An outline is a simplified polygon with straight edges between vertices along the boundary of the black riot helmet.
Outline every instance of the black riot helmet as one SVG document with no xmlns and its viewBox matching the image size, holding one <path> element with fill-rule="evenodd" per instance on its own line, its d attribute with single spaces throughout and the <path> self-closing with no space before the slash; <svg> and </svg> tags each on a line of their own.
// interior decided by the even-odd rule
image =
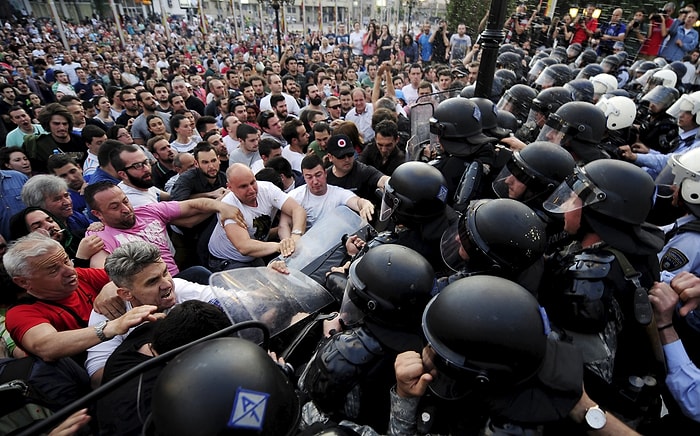
<svg viewBox="0 0 700 436">
<path fill-rule="evenodd" d="M 476 104 L 468 99 L 460 97 L 454 97 L 441 102 L 435 110 L 430 120 L 430 132 L 439 136 L 440 143 L 445 151 L 451 155 L 458 156 L 469 156 L 473 145 L 479 146 L 494 140 L 482 133 L 482 113 Z"/>
<path fill-rule="evenodd" d="M 595 50 L 587 48 L 579 55 L 575 62 L 575 66 L 578 68 L 583 68 L 588 65 L 596 62 L 598 56 Z"/>
<path fill-rule="evenodd" d="M 240 338 L 218 338 L 194 346 L 176 357 L 161 372 L 153 388 L 152 411 L 153 421 L 157 434 L 177 435 L 267 435 L 274 436 L 296 434 L 300 412 L 300 405 L 293 385 L 277 364 L 268 356 L 267 352 L 254 343 Z"/>
<path fill-rule="evenodd" d="M 533 100 L 537 95 L 536 91 L 529 86 L 522 84 L 517 84 L 506 90 L 497 105 L 499 111 L 507 111 L 511 113 L 522 123 L 526 120 Z"/>
<path fill-rule="evenodd" d="M 662 68 L 665 69 L 672 70 L 676 74 L 677 78 L 676 84 L 681 84 L 682 80 L 685 75 L 687 71 L 686 65 L 682 62 L 678 61 L 674 61 Z"/>
<path fill-rule="evenodd" d="M 534 377 L 540 370 L 547 354 L 547 335 L 548 325 L 535 298 L 521 286 L 504 278 L 485 275 L 477 275 L 458 280 L 449 285 L 430 301 L 423 315 L 423 331 L 429 346 L 428 351 L 437 373 L 428 388 L 441 398 L 454 399 L 462 397 L 472 390 L 513 387 Z"/>
<path fill-rule="evenodd" d="M 589 80 L 585 79 L 574 79 L 562 86 L 571 92 L 575 101 L 581 101 L 591 103 L 593 103 L 594 97 L 594 86 Z"/>
<path fill-rule="evenodd" d="M 641 76 L 648 71 L 658 68 L 654 62 L 650 61 L 644 61 L 639 64 L 639 65 L 635 71 L 635 78 L 637 78 Z"/>
<path fill-rule="evenodd" d="M 518 119 L 511 113 L 507 111 L 503 110 L 499 110 L 497 114 L 497 118 L 498 126 L 510 132 L 515 132 L 520 126 Z"/>
<path fill-rule="evenodd" d="M 504 52 L 497 57 L 496 66 L 498 68 L 509 70 L 517 74 L 522 74 L 522 60 L 521 56 L 515 53 L 511 52 Z"/>
<path fill-rule="evenodd" d="M 411 227 L 429 222 L 444 214 L 447 194 L 447 186 L 445 178 L 439 170 L 427 163 L 414 161 L 404 163 L 397 167 L 385 186 L 380 215 L 380 220 L 385 221 L 392 217 L 395 222 Z"/>
<path fill-rule="evenodd" d="M 460 92 L 460 97 L 465 98 L 470 98 L 474 97 L 476 85 L 472 84 L 473 85 L 468 85 L 463 88 Z"/>
<path fill-rule="evenodd" d="M 577 75 L 575 79 L 588 79 L 604 72 L 601 66 L 597 64 L 588 64 L 581 69 Z"/>
<path fill-rule="evenodd" d="M 550 114 L 557 111 L 560 107 L 566 103 L 573 101 L 573 97 L 570 91 L 569 91 L 563 87 L 553 87 L 542 90 L 533 100 L 529 115 L 527 121 L 537 121 L 538 114 L 546 119 Z"/>
<path fill-rule="evenodd" d="M 571 154 L 560 146 L 550 142 L 536 141 L 519 151 L 514 151 L 509 161 L 493 183 L 494 192 L 501 198 L 511 198 L 516 199 L 535 208 L 540 209 L 542 203 L 567 177 L 573 173 L 575 162 Z M 526 187 L 525 192 L 519 192 L 518 186 L 507 178 L 512 176 Z"/>
<path fill-rule="evenodd" d="M 578 57 L 581 53 L 583 49 L 581 44 L 579 43 L 574 43 L 569 45 L 566 49 L 567 59 L 574 59 Z"/>
<path fill-rule="evenodd" d="M 602 60 L 600 64 L 602 68 L 604 73 L 615 75 L 619 68 L 622 63 L 621 59 L 615 55 L 609 55 Z"/>
<path fill-rule="evenodd" d="M 490 136 L 500 139 L 505 138 L 510 133 L 498 126 L 498 108 L 491 100 L 477 97 L 469 99 L 478 106 L 481 112 L 482 118 L 482 128 L 484 133 Z"/>
<path fill-rule="evenodd" d="M 547 57 L 539 60 L 534 64 L 528 73 L 527 78 L 528 83 L 532 85 L 546 67 L 558 63 L 557 59 L 551 57 Z"/>
<path fill-rule="evenodd" d="M 378 338 L 382 343 L 394 349 L 400 349 L 409 341 L 414 343 L 414 347 L 419 348 L 420 327 L 421 317 L 426 304 L 430 300 L 433 287 L 434 271 L 429 262 L 417 252 L 409 248 L 393 244 L 384 244 L 370 249 L 365 255 L 351 265 L 341 310 L 341 318 L 346 325 L 351 326 L 363 322 Z"/>
<path fill-rule="evenodd" d="M 559 63 L 563 63 L 567 61 L 568 58 L 567 49 L 561 46 L 558 46 L 553 48 L 550 57 L 556 58 Z"/>
<path fill-rule="evenodd" d="M 571 80 L 572 70 L 566 65 L 560 63 L 547 66 L 537 78 L 534 83 L 535 86 L 543 89 L 555 86 L 562 86 Z"/>
<path fill-rule="evenodd" d="M 508 89 L 519 81 L 518 80 L 516 73 L 509 69 L 500 69 L 495 72 L 495 77 L 499 78 L 502 84 L 504 89 Z"/>
<path fill-rule="evenodd" d="M 574 173 L 553 192 L 544 204 L 546 210 L 553 213 L 564 213 L 582 208 L 581 225 L 585 224 L 610 245 L 623 251 L 641 254 L 655 254 L 664 246 L 663 233 L 655 227 L 651 230 L 643 224 L 652 207 L 655 194 L 655 186 L 652 177 L 642 169 L 631 163 L 612 159 L 601 159 L 589 163 L 582 167 L 575 168 Z"/>
<path fill-rule="evenodd" d="M 498 53 L 499 55 L 505 53 L 509 52 L 513 52 L 515 51 L 515 47 L 513 44 L 507 43 L 499 46 Z"/>
<path fill-rule="evenodd" d="M 604 159 L 591 162 L 582 167 L 575 168 L 574 173 L 564 181 L 545 203 L 545 207 L 549 212 L 561 213 L 578 208 L 589 208 L 599 214 L 629 224 L 638 225 L 644 222 L 652 206 L 655 189 L 654 181 L 645 171 L 631 163 L 612 159 Z M 577 202 L 569 201 L 574 193 L 581 200 Z"/>
<path fill-rule="evenodd" d="M 574 101 L 563 105 L 554 113 L 550 115 L 538 138 L 541 141 L 548 141 L 564 145 L 572 141 L 594 145 L 598 145 L 601 141 L 605 132 L 606 124 L 606 118 L 604 112 L 600 109 L 591 103 Z"/>
<path fill-rule="evenodd" d="M 665 112 L 673 103 L 677 101 L 680 96 L 678 90 L 672 87 L 664 86 L 657 86 L 643 96 L 641 100 L 643 104 L 647 104 L 651 103 L 655 105 L 658 110 L 657 112 Z"/>
<path fill-rule="evenodd" d="M 533 210 L 523 203 L 512 199 L 503 198 L 499 199 L 472 201 L 464 214 L 456 225 L 444 232 L 441 244 L 441 251 L 445 264 L 458 271 L 462 260 L 466 263 L 466 269 L 472 272 L 482 272 L 514 277 L 537 261 L 544 253 L 547 239 L 545 225 Z"/>
</svg>

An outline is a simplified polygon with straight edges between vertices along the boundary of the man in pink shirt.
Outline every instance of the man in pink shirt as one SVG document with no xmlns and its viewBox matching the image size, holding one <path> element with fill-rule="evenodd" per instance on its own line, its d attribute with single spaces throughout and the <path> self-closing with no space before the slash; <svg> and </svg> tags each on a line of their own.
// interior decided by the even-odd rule
<svg viewBox="0 0 700 436">
<path fill-rule="evenodd" d="M 179 202 L 175 201 L 150 204 L 134 209 L 123 191 L 113 184 L 106 182 L 99 182 L 87 187 L 85 191 L 85 198 L 93 213 L 106 227 L 101 231 L 87 233 L 98 235 L 104 242 L 104 248 L 90 259 L 92 267 L 103 268 L 106 257 L 115 249 L 125 243 L 137 240 L 143 240 L 156 245 L 159 249 L 171 275 L 175 276 L 181 273 L 174 259 L 174 250 L 167 233 L 167 225 L 172 224 L 189 228 L 215 213 L 221 214 L 222 220 L 231 219 L 244 224 L 244 219 L 238 208 L 215 200 L 204 198 L 193 199 Z"/>
</svg>

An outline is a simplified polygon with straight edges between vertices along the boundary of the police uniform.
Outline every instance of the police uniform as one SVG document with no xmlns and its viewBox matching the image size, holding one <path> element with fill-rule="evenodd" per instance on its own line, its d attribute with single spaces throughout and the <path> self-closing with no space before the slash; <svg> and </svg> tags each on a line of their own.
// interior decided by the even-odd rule
<svg viewBox="0 0 700 436">
<path fill-rule="evenodd" d="M 659 254 L 659 259 L 661 271 L 661 280 L 668 284 L 679 272 L 686 271 L 696 274 L 700 273 L 700 253 L 697 248 L 700 241 L 700 220 L 693 215 L 687 215 L 678 219 L 675 223 L 662 227 L 667 238 L 667 242 L 663 249 Z M 693 225 L 689 226 L 687 225 L 694 222 L 694 230 Z"/>
</svg>

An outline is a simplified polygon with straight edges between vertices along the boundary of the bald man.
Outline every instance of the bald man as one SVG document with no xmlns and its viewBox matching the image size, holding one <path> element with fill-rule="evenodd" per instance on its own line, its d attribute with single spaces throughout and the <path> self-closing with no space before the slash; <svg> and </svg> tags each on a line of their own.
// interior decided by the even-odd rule
<svg viewBox="0 0 700 436">
<path fill-rule="evenodd" d="M 303 234 L 306 227 L 306 212 L 297 202 L 271 183 L 262 181 L 258 182 L 250 168 L 237 162 L 227 170 L 227 186 L 230 191 L 222 200 L 225 204 L 236 205 L 244 216 L 247 229 L 244 229 L 232 220 L 226 220 L 221 227 L 216 225 L 208 244 L 210 255 L 209 267 L 216 271 L 265 265 L 261 258 L 279 253 L 286 257 L 294 252 L 296 242 Z M 278 210 L 291 217 L 291 226 L 278 227 L 279 242 L 268 241 L 273 222 Z"/>
</svg>

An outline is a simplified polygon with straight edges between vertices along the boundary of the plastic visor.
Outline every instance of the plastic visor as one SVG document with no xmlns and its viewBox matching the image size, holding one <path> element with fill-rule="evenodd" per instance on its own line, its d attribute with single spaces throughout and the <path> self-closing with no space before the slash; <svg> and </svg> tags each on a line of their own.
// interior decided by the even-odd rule
<svg viewBox="0 0 700 436">
<path fill-rule="evenodd" d="M 395 195 L 395 192 L 388 181 L 385 185 L 384 193 L 382 198 L 382 202 L 379 219 L 383 222 L 388 220 L 399 205 L 401 200 Z"/>
<path fill-rule="evenodd" d="M 441 244 L 440 248 L 442 257 L 445 264 L 451 269 L 456 272 L 461 271 L 466 268 L 467 264 L 466 260 L 461 253 L 467 254 L 461 242 L 459 228 L 459 224 L 455 223 L 446 230 L 444 232 L 441 238 Z"/>
<path fill-rule="evenodd" d="M 690 112 L 696 115 L 696 122 L 700 121 L 700 101 L 684 93 L 676 102 L 672 104 L 666 112 L 675 118 L 679 117 L 681 112 Z"/>
<path fill-rule="evenodd" d="M 679 159 L 681 155 L 673 154 L 668 162 L 668 166 L 669 166 L 674 177 L 673 180 L 673 184 L 679 186 L 683 180 L 688 179 L 692 181 L 700 181 L 700 174 L 696 172 L 689 169 L 682 164 Z"/>
<path fill-rule="evenodd" d="M 356 291 L 365 289 L 366 285 L 357 278 L 356 269 L 358 261 L 354 261 L 351 265 L 345 290 L 339 316 L 343 324 L 348 327 L 354 326 L 362 322 L 365 314 L 356 303 Z"/>
<path fill-rule="evenodd" d="M 605 200 L 606 194 L 594 185 L 587 177 L 583 169 L 577 168 L 573 176 L 571 176 L 557 188 L 543 204 L 544 208 L 550 213 L 561 214 L 588 206 Z"/>
</svg>

